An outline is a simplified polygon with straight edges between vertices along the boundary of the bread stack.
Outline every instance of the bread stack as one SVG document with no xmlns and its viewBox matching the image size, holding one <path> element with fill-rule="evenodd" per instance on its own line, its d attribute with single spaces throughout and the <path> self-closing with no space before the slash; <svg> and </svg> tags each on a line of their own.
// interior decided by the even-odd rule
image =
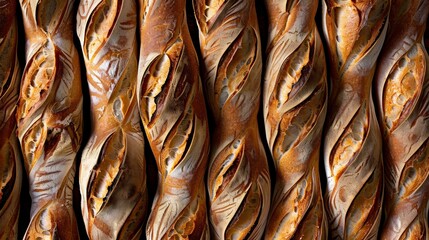
<svg viewBox="0 0 429 240">
<path fill-rule="evenodd" d="M 0 125 L 0 239 L 16 239 L 18 235 L 18 220 L 20 209 L 20 199 L 22 175 L 21 162 L 22 161 L 20 152 L 18 139 L 16 135 L 16 121 L 15 114 L 19 91 L 20 75 L 17 52 L 18 44 L 18 30 L 16 14 L 17 2 L 13 0 L 8 0 L 0 3 L 0 17 L 1 21 L 0 30 Z"/>
<path fill-rule="evenodd" d="M 72 205 L 72 193 L 74 180 L 76 155 L 80 147 L 82 136 L 82 103 L 81 76 L 78 52 L 73 44 L 74 21 L 73 0 L 56 1 L 52 0 L 20 0 L 22 12 L 26 41 L 25 55 L 26 65 L 23 73 L 17 115 L 18 127 L 17 131 L 22 151 L 25 169 L 28 175 L 30 196 L 32 200 L 30 215 L 31 219 L 25 235 L 25 239 L 79 239 L 76 220 Z"/>
<path fill-rule="evenodd" d="M 382 143 L 371 92 L 372 88 L 372 82 L 378 56 L 383 45 L 387 29 L 390 4 L 390 0 L 339 1 L 332 0 L 324 0 L 322 14 L 323 28 L 327 45 L 330 67 L 330 80 L 331 88 L 324 140 L 323 153 L 327 184 L 325 203 L 330 229 L 330 239 L 372 239 L 377 237 L 382 211 L 384 181 L 383 180 Z"/>
<path fill-rule="evenodd" d="M 148 207 L 146 185 L 146 164 L 144 154 L 144 140 L 138 112 L 136 91 L 138 58 L 137 27 L 137 3 L 133 1 L 115 1 L 91 0 L 80 2 L 77 17 L 77 34 L 80 41 L 85 63 L 90 98 L 91 120 L 91 129 L 90 138 L 83 151 L 79 177 L 80 191 L 82 198 L 81 208 L 86 231 L 90 239 L 139 239 L 143 232 L 146 212 Z"/>
<path fill-rule="evenodd" d="M 198 61 L 188 28 L 186 14 L 186 0 L 156 0 L 148 1 L 140 0 L 140 34 L 141 40 L 138 84 L 137 91 L 140 113 L 147 138 L 157 163 L 159 179 L 158 186 L 151 212 L 146 228 L 146 235 L 148 239 L 209 239 L 209 230 L 206 209 L 206 191 L 204 182 L 209 148 L 209 136 L 207 116 L 198 68 Z"/>
<path fill-rule="evenodd" d="M 411 1 L 407 3 L 403 1 L 392 0 L 392 9 L 399 9 L 390 13 L 388 34 L 380 57 L 376 77 L 376 103 L 379 113 L 383 139 L 385 170 L 384 174 L 386 182 L 384 207 L 386 216 L 381 232 L 381 239 L 429 239 L 428 219 L 429 183 L 429 57 L 424 45 L 424 31 L 429 12 L 429 0 Z"/>
<path fill-rule="evenodd" d="M 315 17 L 319 1 L 310 0 L 293 2 L 265 0 L 268 16 L 268 40 L 264 87 L 263 105 L 265 129 L 267 140 L 276 169 L 275 185 L 269 220 L 265 234 L 265 239 L 286 239 L 297 238 L 326 239 L 327 235 L 326 215 L 324 209 L 319 170 L 321 137 L 327 108 L 327 72 L 322 42 L 316 27 Z"/>
<path fill-rule="evenodd" d="M 429 0 L 263 0 L 0 0 L 0 239 L 241 239 L 429 239 L 429 56 L 427 50 Z M 32 201 L 27 203 L 26 197 L 27 186 Z M 78 182 L 73 180 L 79 163 Z"/>
<path fill-rule="evenodd" d="M 270 185 L 270 176 L 267 163 L 267 158 L 260 138 L 257 117 L 260 102 L 261 76 L 262 64 L 260 38 L 255 6 L 255 2 L 250 0 L 224 1 L 192 1 L 199 29 L 199 39 L 202 58 L 202 77 L 206 92 L 207 103 L 213 117 L 214 123 L 211 141 L 210 165 L 208 170 L 207 183 L 210 209 L 209 214 L 212 230 L 213 239 L 260 239 L 264 231 L 269 210 L 271 190 Z"/>
</svg>

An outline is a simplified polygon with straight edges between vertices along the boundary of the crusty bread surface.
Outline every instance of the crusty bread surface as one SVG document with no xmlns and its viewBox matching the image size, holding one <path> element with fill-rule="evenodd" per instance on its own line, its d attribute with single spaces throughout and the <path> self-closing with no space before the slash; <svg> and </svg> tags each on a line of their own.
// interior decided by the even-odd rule
<svg viewBox="0 0 429 240">
<path fill-rule="evenodd" d="M 193 5 L 199 31 L 200 52 L 202 59 L 202 79 L 206 94 L 207 104 L 214 122 L 211 140 L 210 165 L 208 170 L 207 183 L 210 209 L 209 214 L 213 239 L 260 239 L 264 231 L 269 210 L 271 193 L 271 185 L 266 154 L 261 141 L 257 118 L 260 102 L 262 79 L 261 81 L 262 62 L 260 36 L 255 6 L 255 2 L 250 0 L 200 1 L 194 0 Z"/>
<path fill-rule="evenodd" d="M 327 239 L 327 219 L 324 209 L 319 170 L 321 138 L 327 109 L 327 69 L 323 45 L 316 26 L 315 17 L 318 6 L 318 1 L 311 0 L 299 1 L 282 1 L 266 0 L 265 4 L 268 17 L 268 41 L 264 80 L 263 106 L 266 137 L 276 170 L 275 184 L 269 219 L 265 234 L 265 239 Z"/>
<path fill-rule="evenodd" d="M 207 115 L 198 68 L 198 61 L 188 28 L 186 13 L 186 0 L 140 0 L 140 46 L 139 73 L 137 91 L 140 114 L 147 138 L 157 163 L 159 177 L 158 186 L 151 212 L 146 228 L 146 237 L 153 240 L 164 239 L 209 239 L 209 234 L 206 206 L 206 194 L 204 180 L 207 164 L 209 145 L 209 135 Z"/>
<path fill-rule="evenodd" d="M 75 13 L 73 0 L 56 1 L 52 0 L 20 0 L 26 40 L 25 55 L 26 63 L 22 78 L 19 101 L 17 109 L 17 132 L 22 150 L 24 166 L 28 175 L 30 196 L 32 201 L 31 205 L 30 222 L 23 239 L 79 239 L 76 219 L 73 209 L 73 188 L 75 172 L 75 163 L 76 155 L 80 147 L 82 136 L 82 96 L 79 57 L 73 42 L 73 38 Z"/>
<path fill-rule="evenodd" d="M 388 33 L 378 63 L 375 81 L 376 104 L 383 136 L 385 189 L 385 198 L 384 205 L 385 219 L 380 231 L 380 238 L 384 240 L 415 239 L 429 239 L 428 215 L 429 193 L 429 57 L 424 45 L 424 31 L 429 12 L 429 0 L 405 1 L 393 0 L 389 21 Z"/>
<path fill-rule="evenodd" d="M 136 91 L 138 59 L 138 41 L 137 37 L 138 21 L 138 1 L 122 1 L 90 0 L 80 2 L 77 15 L 77 31 L 85 63 L 90 98 L 91 126 L 90 138 L 83 151 L 79 176 L 80 192 L 82 197 L 81 206 L 83 218 L 89 239 L 139 239 L 144 232 L 145 217 L 148 208 L 146 178 L 146 162 L 144 152 L 144 140 L 143 131 L 140 126 L 140 120 L 138 112 Z"/>
<path fill-rule="evenodd" d="M 371 93 L 374 72 L 379 54 L 385 39 L 390 5 L 390 0 L 375 0 L 351 1 L 323 0 L 322 5 L 322 21 L 330 67 L 329 77 L 330 81 L 330 93 L 328 105 L 328 113 L 325 125 L 323 153 L 325 170 L 327 178 L 327 185 L 325 197 L 325 203 L 330 231 L 329 239 L 377 239 L 382 212 L 383 192 L 384 185 L 383 178 L 382 149 L 381 137 Z"/>
</svg>

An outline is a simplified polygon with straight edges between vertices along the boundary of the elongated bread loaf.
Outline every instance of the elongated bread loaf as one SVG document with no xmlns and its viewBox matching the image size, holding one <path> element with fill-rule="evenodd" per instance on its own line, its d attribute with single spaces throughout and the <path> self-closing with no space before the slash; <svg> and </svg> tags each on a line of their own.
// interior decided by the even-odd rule
<svg viewBox="0 0 429 240">
<path fill-rule="evenodd" d="M 335 0 L 324 0 L 322 14 L 324 31 L 329 52 L 330 64 L 331 91 L 330 96 L 323 152 L 327 182 L 327 190 L 325 198 L 326 211 L 329 219 L 330 239 L 373 239 L 377 237 L 382 212 L 383 190 L 383 173 L 381 137 L 372 100 L 371 88 L 376 62 L 385 38 L 390 4 L 390 0 L 339 1 Z"/>
<path fill-rule="evenodd" d="M 18 139 L 16 135 L 16 120 L 15 115 L 19 92 L 20 82 L 20 74 L 17 55 L 18 39 L 18 32 L 16 18 L 16 14 L 17 2 L 14 0 L 0 1 L 0 105 L 0 239 L 17 239 L 18 229 L 18 221 L 20 206 L 20 196 L 22 176 L 21 161 L 21 157 Z"/>
<path fill-rule="evenodd" d="M 214 118 L 214 125 L 211 145 L 210 162 L 207 187 L 208 186 L 212 235 L 214 239 L 259 239 L 264 232 L 270 204 L 270 178 L 266 156 L 259 133 L 257 119 L 261 90 L 261 72 L 262 68 L 260 39 L 255 6 L 255 2 L 251 0 L 200 1 L 194 0 L 193 5 L 199 29 L 200 48 L 203 61 L 203 82 L 206 89 L 208 104 Z"/>
<path fill-rule="evenodd" d="M 73 42 L 73 20 L 75 16 L 73 9 L 74 0 L 20 0 L 26 37 L 26 64 L 23 75 L 17 112 L 18 128 L 18 135 L 29 180 L 30 195 L 32 199 L 31 212 L 31 220 L 26 232 L 25 239 L 79 239 L 76 221 L 72 206 L 72 193 L 75 171 L 75 162 L 76 154 L 80 147 L 82 131 L 82 95 L 80 73 L 79 58 Z"/>
<path fill-rule="evenodd" d="M 389 28 L 385 44 L 380 56 L 376 76 L 376 104 L 380 117 L 379 121 L 381 126 L 384 139 L 385 193 L 385 209 L 386 217 L 381 233 L 381 238 L 386 240 L 405 239 L 429 239 L 428 215 L 429 193 L 429 57 L 423 42 L 424 31 L 429 12 L 429 0 L 404 1 L 393 0 L 389 23 Z"/>
<path fill-rule="evenodd" d="M 90 139 L 83 151 L 79 177 L 80 191 L 82 196 L 81 209 L 89 239 L 138 239 L 142 235 L 147 206 L 146 165 L 144 154 L 144 139 L 138 111 L 136 93 L 138 57 L 137 32 L 137 1 L 122 1 L 90 0 L 80 2 L 77 18 L 77 31 L 84 57 L 88 81 L 91 105 L 91 134 Z"/>
<path fill-rule="evenodd" d="M 326 239 L 327 235 L 326 215 L 324 209 L 319 170 L 321 136 L 327 108 L 327 72 L 323 47 L 315 22 L 315 17 L 319 1 L 310 0 L 294 1 L 287 1 L 265 0 L 268 17 L 269 34 L 263 96 L 264 121 L 267 140 L 276 169 L 276 179 L 269 220 L 266 228 L 265 239 Z"/>
<path fill-rule="evenodd" d="M 147 239 L 207 239 L 209 235 L 208 223 L 206 213 L 206 203 L 204 179 L 207 163 L 209 147 L 209 137 L 207 116 L 198 69 L 198 61 L 188 29 L 185 7 L 186 0 L 141 0 L 140 31 L 141 38 L 138 86 L 139 105 L 141 117 L 146 134 L 157 163 L 159 175 L 158 187 L 146 230 Z"/>
</svg>

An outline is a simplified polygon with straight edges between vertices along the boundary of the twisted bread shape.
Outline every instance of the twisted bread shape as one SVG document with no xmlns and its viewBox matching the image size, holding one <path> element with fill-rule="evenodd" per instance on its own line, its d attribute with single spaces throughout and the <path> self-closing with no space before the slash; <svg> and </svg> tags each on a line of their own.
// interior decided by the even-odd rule
<svg viewBox="0 0 429 240">
<path fill-rule="evenodd" d="M 84 57 L 88 81 L 91 105 L 91 124 L 92 128 L 90 139 L 84 149 L 81 163 L 79 179 L 82 198 L 82 211 L 87 233 L 90 239 L 137 239 L 141 236 L 147 208 L 146 166 L 144 154 L 144 139 L 138 112 L 136 92 L 138 56 L 137 33 L 137 5 L 136 1 L 110 0 L 91 0 L 80 2 L 77 18 L 77 31 Z"/>
<path fill-rule="evenodd" d="M 19 92 L 20 74 L 18 63 L 17 52 L 18 38 L 16 18 L 16 12 L 17 2 L 14 0 L 0 1 L 0 57 L 0 153 L 0 239 L 16 239 L 18 232 L 18 221 L 20 206 L 20 196 L 22 176 L 21 170 L 21 157 L 18 139 L 16 135 L 16 120 L 15 115 Z"/>
<path fill-rule="evenodd" d="M 423 38 L 425 27 L 429 12 L 429 0 L 407 1 L 393 0 L 387 37 L 380 58 L 375 80 L 376 100 L 384 141 L 384 160 L 386 185 L 385 190 L 385 209 L 386 217 L 381 233 L 381 238 L 390 240 L 401 239 L 429 239 L 428 219 L 429 189 L 429 57 L 424 45 Z"/>
<path fill-rule="evenodd" d="M 147 137 L 156 160 L 159 174 L 159 184 L 147 226 L 146 233 L 148 239 L 207 239 L 209 235 L 208 223 L 206 215 L 206 203 L 204 179 L 207 163 L 209 147 L 209 136 L 206 109 L 198 69 L 198 60 L 190 36 L 186 20 L 185 0 L 141 0 L 141 22 L 140 31 L 141 41 L 138 90 L 140 113 Z"/>
<path fill-rule="evenodd" d="M 261 87 L 261 72 L 262 68 L 260 38 L 254 1 L 249 0 L 201 1 L 193 1 L 195 13 L 199 28 L 200 46 L 203 62 L 203 81 L 206 89 L 208 104 L 214 118 L 214 130 L 212 139 L 208 177 L 208 185 L 212 234 L 215 239 L 257 239 L 262 236 L 266 224 L 270 203 L 270 178 L 265 151 L 262 145 L 258 128 L 257 115 L 259 107 Z"/>
<path fill-rule="evenodd" d="M 351 1 L 324 0 L 322 13 L 324 30 L 330 57 L 331 90 L 323 152 L 324 160 L 327 177 L 327 190 L 325 198 L 325 202 L 330 228 L 330 238 L 335 239 L 373 239 L 377 237 L 381 216 L 381 211 L 383 196 L 383 174 L 381 138 L 372 100 L 371 87 L 376 62 L 385 38 L 390 4 L 390 0 L 373 0 Z"/>
<path fill-rule="evenodd" d="M 269 219 L 264 239 L 326 239 L 327 235 L 326 215 L 324 210 L 319 171 L 319 158 L 322 133 L 327 107 L 327 71 L 323 46 L 315 24 L 315 16 L 319 1 L 308 0 L 296 1 L 285 0 L 281 1 L 265 0 L 268 16 L 269 36 L 268 43 L 263 102 L 265 128 L 267 140 L 276 168 L 276 179 Z"/>
<path fill-rule="evenodd" d="M 18 128 L 18 135 L 29 180 L 30 195 L 32 199 L 31 214 L 31 219 L 24 239 L 79 239 L 76 221 L 72 206 L 72 194 L 75 170 L 75 162 L 76 154 L 80 147 L 82 131 L 82 97 L 79 60 L 78 54 L 73 43 L 73 22 L 74 16 L 72 0 L 20 0 L 23 16 L 26 40 L 26 64 L 23 75 L 17 112 Z"/>
</svg>

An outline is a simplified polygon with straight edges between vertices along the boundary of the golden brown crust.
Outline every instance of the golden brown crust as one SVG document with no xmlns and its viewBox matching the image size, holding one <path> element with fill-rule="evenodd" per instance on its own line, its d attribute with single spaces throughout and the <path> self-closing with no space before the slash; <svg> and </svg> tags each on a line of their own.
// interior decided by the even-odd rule
<svg viewBox="0 0 429 240">
<path fill-rule="evenodd" d="M 209 235 L 208 223 L 206 215 L 206 202 L 204 180 L 209 148 L 209 136 L 206 110 L 198 70 L 198 60 L 190 36 L 186 20 L 185 0 L 155 0 L 151 1 L 141 0 L 140 4 L 141 16 L 140 31 L 141 41 L 138 91 L 140 112 L 146 134 L 157 163 L 159 175 L 159 184 L 146 230 L 147 239 L 207 239 Z"/>
<path fill-rule="evenodd" d="M 77 31 L 84 57 L 88 81 L 91 105 L 91 128 L 90 139 L 83 151 L 79 179 L 82 200 L 81 209 L 89 239 L 139 239 L 142 233 L 147 207 L 146 166 L 144 154 L 144 139 L 138 112 L 136 92 L 138 55 L 137 34 L 137 3 L 133 1 L 88 0 L 80 2 L 77 18 Z"/>
<path fill-rule="evenodd" d="M 387 28 L 387 23 L 390 4 L 388 0 L 341 1 L 331 0 L 324 0 L 322 14 L 324 31 L 329 52 L 332 93 L 330 97 L 328 116 L 325 124 L 326 130 L 323 153 L 327 178 L 327 191 L 325 199 L 326 210 L 329 219 L 330 239 L 373 239 L 377 237 L 380 221 L 383 196 L 383 179 L 381 143 L 381 139 L 371 94 L 371 87 L 376 61 L 384 41 Z"/>
<path fill-rule="evenodd" d="M 16 10 L 17 4 L 15 0 L 0 1 L 0 94 L 0 239 L 16 239 L 18 232 L 18 221 L 20 206 L 20 196 L 22 176 L 21 169 L 21 158 L 18 139 L 16 135 L 16 121 L 15 114 L 19 91 L 20 74 L 17 55 L 18 33 L 17 35 Z"/>
<path fill-rule="evenodd" d="M 389 21 L 389 28 L 384 47 L 379 59 L 379 63 L 376 76 L 376 100 L 384 141 L 384 156 L 386 185 L 385 190 L 385 209 L 386 217 L 381 232 L 381 239 L 393 240 L 398 239 L 429 239 L 428 221 L 429 183 L 429 64 L 429 58 L 423 42 L 424 31 L 429 12 L 429 0 L 405 1 L 393 0 L 392 9 Z"/>
<path fill-rule="evenodd" d="M 25 239 L 55 239 L 59 237 L 63 239 L 79 239 L 78 232 L 72 205 L 72 193 L 75 169 L 75 158 L 81 142 L 82 128 L 82 96 L 80 76 L 79 57 L 73 43 L 73 20 L 75 15 L 73 11 L 73 1 L 33 0 L 20 0 L 22 10 L 26 41 L 26 66 L 23 74 L 19 102 L 17 112 L 18 127 L 17 131 L 29 180 L 30 195 L 32 199 L 31 214 L 31 220 L 26 232 Z"/>
<path fill-rule="evenodd" d="M 270 215 L 265 234 L 265 239 L 327 239 L 327 228 L 326 215 L 324 209 L 319 170 L 321 136 L 327 108 L 327 72 L 323 47 L 320 37 L 315 24 L 315 16 L 319 2 L 313 0 L 291 1 L 283 1 L 265 0 L 268 17 L 269 37 L 268 42 L 263 101 L 264 118 L 267 141 L 276 167 L 276 180 L 271 207 Z"/>
<path fill-rule="evenodd" d="M 213 239 L 257 239 L 261 237 L 264 231 L 270 204 L 270 179 L 266 155 L 260 139 L 257 120 L 260 96 L 262 62 L 259 32 L 254 1 L 247 0 L 227 1 L 193 1 L 200 34 L 200 48 L 203 60 L 203 80 L 206 90 L 209 108 L 214 116 L 214 128 L 211 146 L 210 164 L 208 175 L 208 186 L 212 235 Z"/>
</svg>

